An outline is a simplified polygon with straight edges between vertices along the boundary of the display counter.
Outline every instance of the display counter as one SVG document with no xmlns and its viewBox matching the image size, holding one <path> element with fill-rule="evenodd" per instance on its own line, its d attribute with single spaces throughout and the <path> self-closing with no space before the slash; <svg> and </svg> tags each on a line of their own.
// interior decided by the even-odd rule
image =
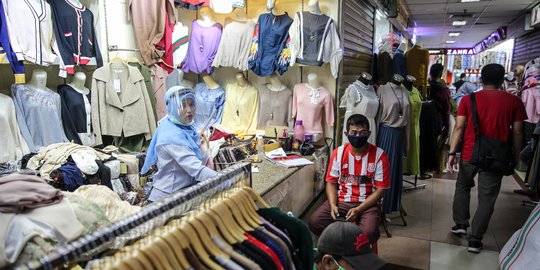
<svg viewBox="0 0 540 270">
<path fill-rule="evenodd" d="M 301 216 L 324 189 L 324 178 L 328 157 L 326 149 L 322 149 L 317 151 L 314 156 L 306 157 L 315 164 L 301 167 L 291 168 L 285 168 L 265 159 L 260 163 L 251 164 L 256 172 L 252 172 L 252 188 L 261 195 L 268 204 L 274 207 L 278 207 L 284 211 L 290 211 L 296 216 Z"/>
</svg>

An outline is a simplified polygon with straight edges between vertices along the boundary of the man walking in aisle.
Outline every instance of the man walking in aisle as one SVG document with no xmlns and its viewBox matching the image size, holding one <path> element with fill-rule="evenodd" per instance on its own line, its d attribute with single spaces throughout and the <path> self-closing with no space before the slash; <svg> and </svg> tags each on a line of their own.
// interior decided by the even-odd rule
<svg viewBox="0 0 540 270">
<path fill-rule="evenodd" d="M 388 158 L 382 149 L 368 143 L 367 141 L 370 135 L 370 128 L 368 119 L 362 114 L 354 114 L 349 117 L 346 124 L 346 131 L 344 135 L 347 136 L 349 142 L 339 147 L 333 151 L 328 167 L 328 172 L 326 178 L 326 190 L 327 200 L 314 212 L 309 221 L 310 230 L 318 237 L 326 227 L 337 220 L 349 221 L 358 224 L 368 237 L 370 243 L 376 242 L 380 235 L 379 226 L 381 219 L 380 207 L 379 203 L 384 194 L 385 189 L 390 188 L 390 171 Z"/>
<path fill-rule="evenodd" d="M 456 225 L 450 230 L 457 235 L 466 234 L 469 226 L 470 212 L 470 189 L 475 186 L 474 178 L 478 173 L 478 206 L 471 225 L 471 230 L 468 236 L 468 252 L 479 253 L 482 247 L 482 238 L 488 227 L 490 219 L 494 210 L 494 205 L 501 187 L 501 182 L 503 175 L 483 170 L 476 166 L 469 163 L 472 157 L 475 140 L 475 136 L 470 95 L 466 95 L 460 102 L 455 129 L 452 137 L 449 155 L 448 166 L 451 172 L 455 171 L 457 161 L 456 152 L 457 147 L 463 136 L 463 147 L 454 197 L 453 208 L 453 218 Z M 518 163 L 522 136 L 523 120 L 527 119 L 524 105 L 520 99 L 500 89 L 504 79 L 505 68 L 498 64 L 488 64 L 481 71 L 481 78 L 483 85 L 483 90 L 476 93 L 476 107 L 479 123 L 479 134 L 513 144 L 514 162 Z"/>
</svg>

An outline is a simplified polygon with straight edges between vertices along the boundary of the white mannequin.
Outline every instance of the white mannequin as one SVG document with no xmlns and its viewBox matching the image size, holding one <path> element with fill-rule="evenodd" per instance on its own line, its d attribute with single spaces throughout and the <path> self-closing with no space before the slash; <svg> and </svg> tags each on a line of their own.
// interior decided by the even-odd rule
<svg viewBox="0 0 540 270">
<path fill-rule="evenodd" d="M 204 82 L 208 89 L 216 89 L 220 87 L 218 83 L 209 75 L 204 75 L 202 78 Z"/>
<path fill-rule="evenodd" d="M 280 81 L 278 75 L 276 74 L 274 74 L 269 77 L 269 79 L 270 83 L 267 86 L 269 90 L 276 92 L 284 90 L 285 88 L 284 84 Z"/>
<path fill-rule="evenodd" d="M 85 87 L 86 77 L 85 73 L 81 72 L 76 72 L 71 83 L 67 84 L 70 86 L 78 92 L 83 95 L 87 95 L 90 93 L 89 89 Z"/>
<path fill-rule="evenodd" d="M 184 74 L 185 74 L 182 69 L 178 68 L 177 71 L 178 71 L 178 75 L 180 83 L 180 85 L 193 88 L 193 83 L 191 81 L 184 79 Z"/>
<path fill-rule="evenodd" d="M 204 27 L 210 27 L 215 24 L 214 20 L 213 19 L 212 12 L 208 7 L 205 7 L 201 8 L 199 13 L 200 17 L 201 18 L 197 20 L 200 25 Z"/>
<path fill-rule="evenodd" d="M 244 77 L 243 73 L 239 72 L 238 72 L 235 77 L 236 77 L 237 85 L 243 88 L 247 87 L 249 83 L 245 77 Z"/>
<path fill-rule="evenodd" d="M 315 89 L 318 89 L 316 88 L 320 87 L 320 83 L 318 77 L 318 75 L 314 73 L 309 73 L 307 77 L 308 83 L 309 86 Z"/>
<path fill-rule="evenodd" d="M 267 0 L 267 9 L 272 11 L 273 14 L 277 16 L 277 15 L 281 15 L 285 14 L 285 12 L 282 7 L 281 5 L 281 1 L 279 0 Z"/>
<path fill-rule="evenodd" d="M 80 1 L 76 0 L 68 0 L 68 2 L 69 2 L 73 5 L 79 8 L 82 8 L 83 6 L 83 5 Z"/>
<path fill-rule="evenodd" d="M 310 0 L 308 3 L 309 10 L 311 13 L 319 15 L 323 13 L 321 11 L 320 9 L 319 0 Z"/>
<path fill-rule="evenodd" d="M 47 78 L 47 74 L 44 70 L 38 69 L 33 72 L 30 82 L 28 84 L 34 88 L 35 89 L 45 91 L 46 89 Z"/>
<path fill-rule="evenodd" d="M 392 44 L 389 42 L 385 42 L 381 47 L 380 51 L 381 53 L 384 52 L 391 52 L 392 50 Z"/>
</svg>

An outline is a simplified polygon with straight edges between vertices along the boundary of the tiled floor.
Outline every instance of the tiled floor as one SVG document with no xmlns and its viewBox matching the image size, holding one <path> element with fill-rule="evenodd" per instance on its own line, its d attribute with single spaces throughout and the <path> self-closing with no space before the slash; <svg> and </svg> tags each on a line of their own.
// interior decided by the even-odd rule
<svg viewBox="0 0 540 270">
<path fill-rule="evenodd" d="M 484 250 L 477 255 L 466 252 L 467 240 L 463 237 L 457 237 L 448 231 L 453 226 L 452 213 L 452 204 L 455 184 L 454 175 L 443 175 L 438 178 L 418 181 L 426 185 L 425 189 L 412 190 L 403 194 L 402 203 L 408 215 L 406 216 L 407 226 L 403 226 L 402 220 L 397 213 L 390 216 L 391 222 L 389 227 L 393 237 L 388 238 L 381 227 L 382 235 L 378 243 L 379 256 L 392 264 L 402 266 L 394 269 L 429 269 L 434 270 L 457 269 L 498 269 L 498 253 L 513 233 L 520 228 L 532 210 L 532 206 L 521 206 L 521 200 L 528 198 L 512 192 L 520 186 L 512 177 L 505 177 L 495 208 L 488 231 L 484 237 Z M 471 215 L 473 215 L 477 204 L 476 191 L 474 187 L 471 197 Z"/>
</svg>

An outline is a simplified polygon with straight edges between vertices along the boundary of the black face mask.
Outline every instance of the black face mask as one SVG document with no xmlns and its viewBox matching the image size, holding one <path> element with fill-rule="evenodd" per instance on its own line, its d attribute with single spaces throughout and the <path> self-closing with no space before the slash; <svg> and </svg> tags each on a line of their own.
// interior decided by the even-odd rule
<svg viewBox="0 0 540 270">
<path fill-rule="evenodd" d="M 360 148 L 366 145 L 368 140 L 369 136 L 359 136 L 347 135 L 348 140 L 353 147 L 356 148 Z"/>
</svg>

